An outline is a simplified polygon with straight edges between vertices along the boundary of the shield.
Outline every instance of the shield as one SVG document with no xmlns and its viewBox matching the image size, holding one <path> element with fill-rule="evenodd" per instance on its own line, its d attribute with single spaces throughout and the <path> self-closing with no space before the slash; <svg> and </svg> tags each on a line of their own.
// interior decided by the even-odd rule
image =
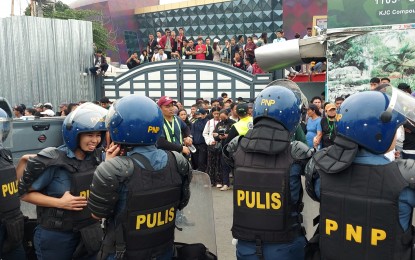
<svg viewBox="0 0 415 260">
<path fill-rule="evenodd" d="M 13 147 L 13 129 L 12 118 L 8 117 L 0 117 L 0 143 L 2 142 L 2 145 L 4 148 L 8 149 L 12 149 Z M 3 139 L 4 139 L 3 143 L 2 141 Z"/>
<path fill-rule="evenodd" d="M 217 255 L 216 240 L 214 220 L 213 209 L 213 201 L 211 189 L 211 184 L 209 176 L 206 173 L 198 171 L 193 171 L 193 177 L 190 186 L 191 196 L 188 205 L 181 211 L 183 212 L 177 214 L 176 221 L 177 228 L 183 229 L 181 231 L 176 228 L 175 235 L 175 242 L 190 244 L 200 243 L 204 244 L 209 251 L 215 255 Z M 185 221 L 179 221 L 177 220 L 184 217 Z"/>
</svg>

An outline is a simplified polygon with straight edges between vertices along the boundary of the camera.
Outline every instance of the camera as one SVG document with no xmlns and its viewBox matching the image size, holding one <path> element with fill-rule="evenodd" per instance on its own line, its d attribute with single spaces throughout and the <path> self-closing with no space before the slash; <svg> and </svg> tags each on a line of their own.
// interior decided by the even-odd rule
<svg viewBox="0 0 415 260">
<path fill-rule="evenodd" d="M 218 135 L 225 135 L 226 131 L 226 129 L 224 128 L 218 128 Z"/>
</svg>

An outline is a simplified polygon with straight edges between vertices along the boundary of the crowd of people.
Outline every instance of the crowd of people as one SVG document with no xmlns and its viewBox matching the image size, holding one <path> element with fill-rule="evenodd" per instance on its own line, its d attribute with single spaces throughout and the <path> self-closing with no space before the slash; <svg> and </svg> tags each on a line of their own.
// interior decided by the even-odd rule
<svg viewBox="0 0 415 260">
<path fill-rule="evenodd" d="M 195 39 L 186 37 L 183 28 L 179 28 L 177 32 L 166 27 L 165 31 L 159 31 L 155 34 L 149 34 L 146 48 L 141 51 L 133 51 L 130 56 L 126 61 L 128 68 L 131 69 L 141 64 L 152 62 L 174 59 L 183 59 L 208 60 L 226 63 L 253 74 L 260 74 L 264 73 L 255 61 L 255 49 L 264 45 L 271 43 L 268 39 L 268 33 L 264 32 L 260 36 L 254 35 L 241 35 L 229 39 L 225 39 L 223 44 L 217 37 L 212 39 L 208 37 L 204 39 L 201 35 Z M 280 29 L 275 32 L 276 37 L 272 43 L 280 42 L 286 40 L 283 30 Z M 312 29 L 307 27 L 307 33 L 303 38 L 311 37 Z"/>
<path fill-rule="evenodd" d="M 234 197 L 232 236 L 237 239 L 236 254 L 238 259 L 309 259 L 321 255 L 325 259 L 352 259 L 367 253 L 371 255 L 368 259 L 401 259 L 410 259 L 413 237 L 410 225 L 415 199 L 413 188 L 413 161 L 395 160 L 399 157 L 414 158 L 414 118 L 403 117 L 399 102 L 393 104 L 387 90 L 392 86 L 380 79 L 372 79 L 371 91 L 355 94 L 323 105 L 324 97 L 314 97 L 308 102 L 297 85 L 290 80 L 278 80 L 269 84 L 254 100 L 233 99 L 226 93 L 209 101 L 198 97 L 188 114 L 179 101 L 163 95 L 156 101 L 144 96 L 130 95 L 111 103 L 105 96 L 98 104 L 86 102 L 71 111 L 60 107 L 61 117 L 66 115 L 62 128 L 64 145 L 44 149 L 36 155 L 23 155 L 15 170 L 10 151 L 1 147 L 0 154 L 2 192 L 0 242 L 2 259 L 26 259 L 22 243 L 24 218 L 20 208 L 20 199 L 37 206 L 37 225 L 34 230 L 33 243 L 37 259 L 95 259 L 133 259 L 187 259 L 191 256 L 197 259 L 213 259 L 207 249 L 195 250 L 195 246 L 173 246 L 175 229 L 197 225 L 197 219 L 188 219 L 184 210 L 191 196 L 189 189 L 193 170 L 209 173 L 211 185 L 225 191 L 232 187 Z M 321 203 L 320 235 L 307 242 L 302 227 L 302 175 L 305 175 L 307 192 L 311 198 Z M 10 130 L 10 118 L 0 109 L 2 142 L 6 139 Z M 358 230 L 369 227 L 376 225 L 375 233 L 370 240 Z M 409 85 L 402 83 L 397 87 L 408 95 L 412 94 Z M 46 102 L 40 115 L 47 115 L 54 107 Z M 106 218 L 105 234 L 99 222 Z M 346 248 L 345 243 L 349 243 L 343 257 L 336 253 Z M 359 249 L 360 243 L 365 243 L 365 252 Z M 14 109 L 22 113 L 23 104 Z"/>
</svg>

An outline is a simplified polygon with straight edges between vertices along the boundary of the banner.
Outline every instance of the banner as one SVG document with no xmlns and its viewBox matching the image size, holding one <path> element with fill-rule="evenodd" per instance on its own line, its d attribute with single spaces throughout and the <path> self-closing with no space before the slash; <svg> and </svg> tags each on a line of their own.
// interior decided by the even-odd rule
<svg viewBox="0 0 415 260">
<path fill-rule="evenodd" d="M 361 27 L 366 26 L 383 25 L 400 24 L 415 23 L 415 0 L 328 0 L 328 28 Z"/>
<path fill-rule="evenodd" d="M 390 84 L 396 87 L 399 83 L 406 83 L 414 88 L 415 84 L 415 24 L 401 24 L 399 25 L 389 25 L 369 27 L 338 29 L 338 35 L 344 35 L 349 36 L 344 40 L 329 39 L 328 44 L 328 54 L 327 59 L 329 66 L 327 74 L 327 92 L 328 100 L 333 101 L 337 97 L 346 97 L 357 92 L 370 90 L 370 79 L 376 77 L 380 79 L 387 78 L 390 80 Z"/>
</svg>

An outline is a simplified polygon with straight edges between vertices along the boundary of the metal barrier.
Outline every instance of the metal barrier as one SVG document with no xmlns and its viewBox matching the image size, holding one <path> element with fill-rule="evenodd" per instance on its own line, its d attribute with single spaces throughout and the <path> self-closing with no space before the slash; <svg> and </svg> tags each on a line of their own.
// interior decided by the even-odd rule
<svg viewBox="0 0 415 260">
<path fill-rule="evenodd" d="M 103 87 L 104 95 L 112 99 L 117 99 L 130 94 L 135 94 L 144 95 L 156 99 L 164 95 L 180 100 L 186 108 L 194 104 L 197 97 L 202 97 L 206 99 L 219 97 L 222 92 L 226 92 L 230 97 L 234 98 L 241 97 L 245 99 L 253 98 L 272 81 L 272 74 L 265 74 L 253 75 L 224 63 L 210 61 L 194 60 L 168 60 L 141 65 L 117 77 L 106 77 L 103 81 Z"/>
</svg>

